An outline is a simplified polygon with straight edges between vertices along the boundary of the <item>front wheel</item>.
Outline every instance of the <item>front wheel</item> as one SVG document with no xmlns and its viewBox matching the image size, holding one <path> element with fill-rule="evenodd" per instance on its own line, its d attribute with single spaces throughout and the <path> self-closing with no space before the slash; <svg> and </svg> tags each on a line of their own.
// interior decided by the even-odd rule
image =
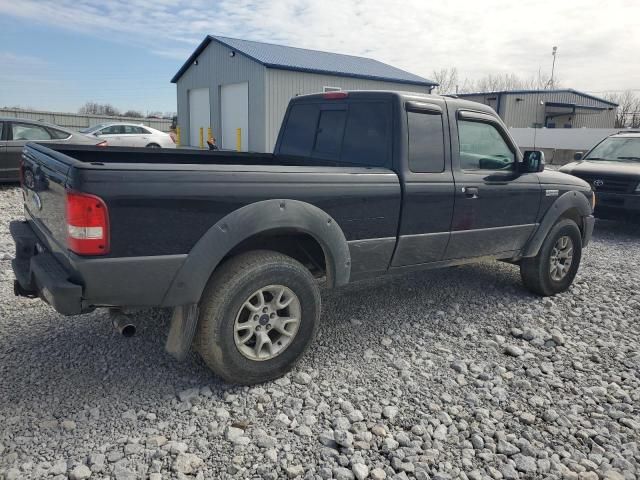
<svg viewBox="0 0 640 480">
<path fill-rule="evenodd" d="M 202 295 L 196 342 L 198 351 L 207 365 L 217 374 L 230 383 L 253 384 L 279 377 L 288 371 L 300 358 L 314 337 L 319 322 L 320 308 L 320 295 L 318 283 L 305 267 L 291 257 L 272 251 L 253 251 L 228 259 L 212 277 Z"/>
<path fill-rule="evenodd" d="M 581 259 L 582 245 L 582 238 L 580 230 L 574 221 L 569 219 L 563 219 L 556 223 L 545 239 L 537 256 L 523 259 L 520 264 L 521 277 L 525 286 L 534 293 L 544 296 L 550 296 L 567 290 L 572 283 L 577 273 Z"/>
</svg>

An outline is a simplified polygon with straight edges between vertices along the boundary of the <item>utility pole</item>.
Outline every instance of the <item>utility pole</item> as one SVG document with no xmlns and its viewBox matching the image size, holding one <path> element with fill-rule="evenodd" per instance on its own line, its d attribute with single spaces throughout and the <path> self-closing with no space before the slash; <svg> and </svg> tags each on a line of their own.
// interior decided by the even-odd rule
<svg viewBox="0 0 640 480">
<path fill-rule="evenodd" d="M 558 47 L 557 46 L 553 46 L 552 53 L 553 59 L 552 64 L 552 68 L 550 82 L 550 89 L 554 89 L 554 74 L 556 58 L 557 51 Z"/>
</svg>

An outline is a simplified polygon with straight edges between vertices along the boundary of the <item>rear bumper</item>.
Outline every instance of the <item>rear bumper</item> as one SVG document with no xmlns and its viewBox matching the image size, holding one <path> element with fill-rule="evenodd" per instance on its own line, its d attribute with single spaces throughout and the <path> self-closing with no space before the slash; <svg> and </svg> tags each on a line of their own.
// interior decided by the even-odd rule
<svg viewBox="0 0 640 480">
<path fill-rule="evenodd" d="M 73 315 L 91 311 L 98 307 L 155 307 L 163 305 L 163 299 L 176 273 L 185 261 L 186 255 L 102 258 L 78 256 L 63 249 L 46 237 L 40 238 L 31 226 L 31 222 L 15 222 L 10 223 L 10 231 L 16 245 L 16 257 L 12 264 L 16 279 L 14 289 L 17 295 L 32 297 L 40 297 L 64 315 Z"/>
<path fill-rule="evenodd" d="M 16 257 L 12 262 L 12 266 L 16 279 L 14 283 L 14 290 L 17 295 L 32 297 L 39 297 L 51 305 L 55 310 L 64 315 L 73 315 L 82 313 L 91 309 L 83 308 L 82 295 L 82 286 L 69 280 L 70 274 L 56 259 L 53 254 L 40 249 L 37 237 L 26 222 L 10 222 L 10 231 L 16 246 Z"/>
</svg>

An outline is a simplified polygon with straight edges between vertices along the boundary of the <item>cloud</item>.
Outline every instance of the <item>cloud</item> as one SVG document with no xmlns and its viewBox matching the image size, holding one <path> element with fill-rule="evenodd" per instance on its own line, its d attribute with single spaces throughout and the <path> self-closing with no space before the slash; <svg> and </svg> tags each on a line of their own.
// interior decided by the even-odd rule
<svg viewBox="0 0 640 480">
<path fill-rule="evenodd" d="M 605 7 L 600 0 L 574 0 L 562 2 L 555 0 L 451 0 L 444 2 L 425 0 L 247 0 L 195 0 L 182 8 L 172 0 L 111 0 L 107 2 L 84 0 L 23 0 L 16 2 L 0 1 L 0 13 L 104 38 L 132 39 L 149 48 L 154 54 L 184 60 L 197 43 L 210 33 L 372 57 L 429 78 L 434 70 L 456 66 L 463 77 L 478 78 L 488 74 L 511 73 L 526 77 L 551 70 L 551 46 L 559 46 L 556 72 L 564 85 L 587 90 L 639 88 L 640 62 L 635 61 L 640 45 L 640 32 L 635 24 L 640 16 L 640 3 L 634 0 L 609 0 Z"/>
</svg>

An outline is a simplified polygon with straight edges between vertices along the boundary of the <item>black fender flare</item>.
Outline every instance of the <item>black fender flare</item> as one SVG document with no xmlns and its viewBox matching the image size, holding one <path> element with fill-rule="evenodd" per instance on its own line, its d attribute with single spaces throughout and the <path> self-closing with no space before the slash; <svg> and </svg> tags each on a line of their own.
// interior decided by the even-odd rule
<svg viewBox="0 0 640 480">
<path fill-rule="evenodd" d="M 525 247 L 521 256 L 524 257 L 533 257 L 537 255 L 548 233 L 561 216 L 571 209 L 577 209 L 580 214 L 583 218 L 592 214 L 592 207 L 584 194 L 576 191 L 569 191 L 559 196 L 547 211 L 534 235 L 530 239 Z"/>
<path fill-rule="evenodd" d="M 204 234 L 192 249 L 181 267 L 176 274 L 164 298 L 162 306 L 166 307 L 198 303 L 211 274 L 228 253 L 241 242 L 255 235 L 277 230 L 288 230 L 309 234 L 317 240 L 324 251 L 327 268 L 327 280 L 330 287 L 340 286 L 349 282 L 351 266 L 350 254 L 347 241 L 341 228 L 333 218 L 318 207 L 298 200 L 274 199 L 253 203 L 237 209 L 220 220 Z"/>
</svg>

